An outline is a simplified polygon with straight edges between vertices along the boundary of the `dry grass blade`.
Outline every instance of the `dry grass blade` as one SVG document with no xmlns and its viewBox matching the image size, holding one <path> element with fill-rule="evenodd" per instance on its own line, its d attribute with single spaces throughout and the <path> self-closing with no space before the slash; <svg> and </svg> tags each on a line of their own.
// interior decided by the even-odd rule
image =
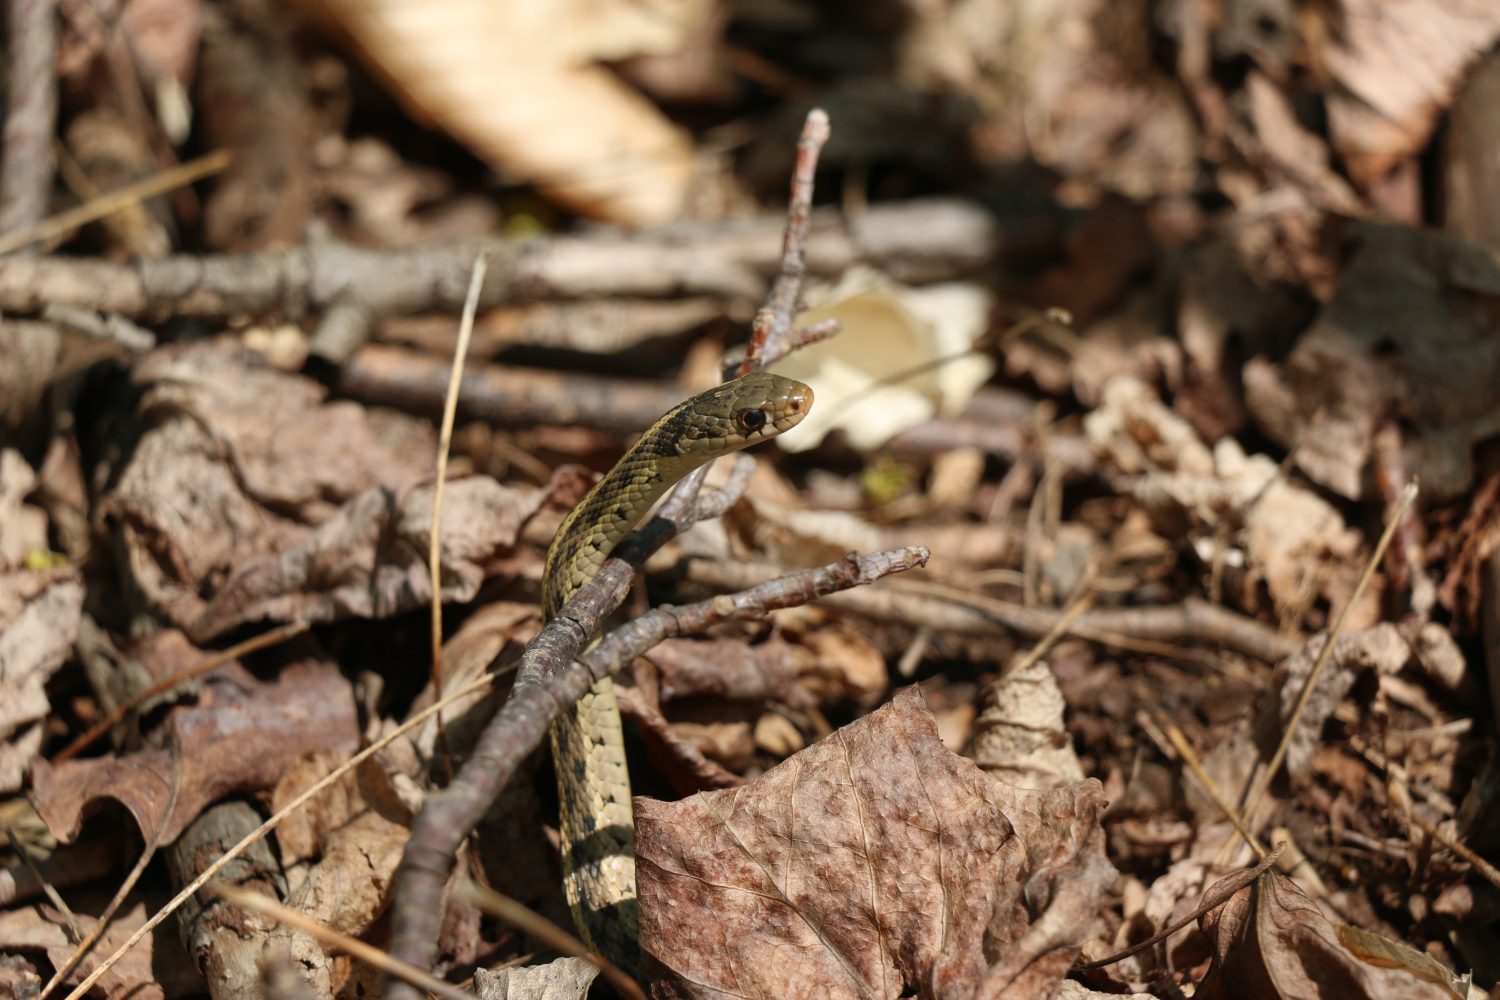
<svg viewBox="0 0 1500 1000">
<path fill-rule="evenodd" d="M 435 697 L 441 701 L 443 676 L 442 665 L 443 626 L 441 576 L 441 514 L 448 459 L 460 387 L 475 320 L 479 296 L 488 267 L 488 258 L 482 251 L 475 259 L 463 310 L 444 407 L 437 452 L 428 557 L 431 592 L 431 624 L 432 672 Z M 439 741 L 446 748 L 446 733 L 443 727 L 443 717 L 438 715 Z"/>
<path fill-rule="evenodd" d="M 116 190 L 101 195 L 73 208 L 47 218 L 31 229 L 0 236 L 0 256 L 32 244 L 55 238 L 83 225 L 96 221 L 146 199 L 162 194 L 225 170 L 230 165 L 232 157 L 228 151 L 220 150 Z"/>
<path fill-rule="evenodd" d="M 1396 510 L 1392 513 L 1354 589 L 1337 618 L 1301 691 L 1297 702 L 1285 725 L 1281 739 L 1270 761 L 1261 772 L 1251 792 L 1246 798 L 1242 815 L 1249 819 L 1254 813 L 1284 761 L 1300 720 L 1317 687 L 1335 644 L 1343 629 L 1350 610 L 1357 605 L 1418 492 L 1415 482 L 1407 484 Z M 1241 832 L 1238 828 L 1219 852 L 1221 857 L 1233 849 Z"/>
</svg>

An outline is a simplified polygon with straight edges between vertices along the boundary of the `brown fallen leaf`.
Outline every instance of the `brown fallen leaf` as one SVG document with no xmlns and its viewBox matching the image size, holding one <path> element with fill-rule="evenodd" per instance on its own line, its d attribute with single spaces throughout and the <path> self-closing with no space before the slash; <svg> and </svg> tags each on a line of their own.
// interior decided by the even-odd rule
<svg viewBox="0 0 1500 1000">
<path fill-rule="evenodd" d="M 365 782 L 386 780 L 378 768 L 368 767 L 356 775 L 349 774 L 319 795 L 277 830 L 277 840 L 287 872 L 286 906 L 327 927 L 354 937 L 362 937 L 384 910 L 390 885 L 409 835 L 405 824 L 386 815 L 365 795 Z M 297 977 L 298 986 L 312 996 L 338 995 L 347 991 L 350 963 L 303 931 L 283 925 L 270 932 L 264 948 L 286 962 L 289 974 Z M 279 812 L 286 802 L 344 762 L 346 754 L 320 753 L 303 759 L 278 784 L 272 796 L 272 809 Z"/>
<path fill-rule="evenodd" d="M 1500 346 L 1491 334 L 1500 316 L 1500 264 L 1486 249 L 1442 232 L 1351 221 L 1339 235 L 1346 251 L 1335 293 L 1314 324 L 1281 362 L 1255 357 L 1243 367 L 1247 407 L 1270 436 L 1287 447 L 1299 443 L 1295 462 L 1311 479 L 1352 500 L 1363 497 L 1376 428 L 1395 411 L 1411 429 L 1404 443 L 1408 468 L 1421 482 L 1425 499 L 1447 499 L 1469 488 L 1473 474 L 1471 445 L 1500 431 L 1493 403 L 1493 387 L 1500 378 Z"/>
<path fill-rule="evenodd" d="M 1048 792 L 1025 792 L 1005 785 L 944 748 L 919 692 L 909 687 L 883 708 L 794 756 L 743 789 L 705 793 L 673 804 L 637 799 L 641 943 L 657 969 L 657 997 L 895 998 L 1026 997 L 1046 995 L 1065 974 L 1087 933 L 1102 894 L 1114 882 L 1098 819 L 1106 803 L 1096 780 Z"/>
<path fill-rule="evenodd" d="M 162 1000 L 166 997 L 195 993 L 203 989 L 203 983 L 192 964 L 182 953 L 174 932 L 160 928 L 127 953 L 101 977 L 88 995 L 114 1000 Z M 0 913 L 0 953 L 42 951 L 55 968 L 67 962 L 74 950 L 67 919 L 51 906 L 43 905 Z M 143 903 L 122 908 L 105 933 L 63 981 L 67 987 L 76 986 L 145 922 L 149 911 Z M 76 913 L 78 931 L 86 934 L 97 921 L 90 915 Z M 170 953 L 171 959 L 165 961 L 161 952 Z"/>
<path fill-rule="evenodd" d="M 266 619 L 327 621 L 350 617 L 383 618 L 431 604 L 427 550 L 432 507 L 432 489 L 425 486 L 400 495 L 381 485 L 361 493 L 303 539 L 280 551 L 267 553 L 240 566 L 189 625 L 189 634 L 202 642 L 242 623 Z M 510 488 L 481 475 L 447 484 L 441 526 L 442 594 L 446 601 L 467 601 L 477 593 L 489 563 L 512 552 L 523 524 L 543 499 L 542 491 Z"/>
<path fill-rule="evenodd" d="M 1312 16 L 1332 21 L 1311 34 L 1320 50 L 1314 58 L 1335 83 L 1326 94 L 1329 126 L 1334 144 L 1356 180 L 1368 186 L 1401 157 L 1421 153 L 1471 63 L 1491 47 L 1500 34 L 1500 8 L 1486 0 L 1431 0 L 1391 3 L 1380 0 L 1340 0 Z"/>
<path fill-rule="evenodd" d="M 984 691 L 984 708 L 977 721 L 969 752 L 976 764 L 995 777 L 1021 788 L 1058 788 L 1072 786 L 1085 777 L 1062 718 L 1067 705 L 1050 667 L 1042 660 L 1020 670 L 1001 677 Z"/>
<path fill-rule="evenodd" d="M 219 340 L 171 345 L 139 360 L 132 373 L 142 393 L 136 417 L 147 428 L 133 447 L 106 450 L 128 456 L 123 466 L 107 469 L 115 484 L 101 499 L 94 515 L 109 525 L 141 598 L 175 625 L 185 627 L 202 614 L 234 569 L 297 545 L 350 500 L 377 486 L 403 492 L 430 475 L 435 445 L 432 430 L 415 419 L 364 409 L 348 402 L 325 402 L 326 390 L 314 381 L 273 370 L 260 356 Z"/>
<path fill-rule="evenodd" d="M 1199 922 L 1214 945 L 1214 962 L 1195 996 L 1200 1000 L 1390 1000 L 1460 1000 L 1467 994 L 1458 988 L 1456 977 L 1426 956 L 1370 932 L 1331 923 L 1293 881 L 1272 868 L 1236 894 L 1223 907 L 1205 915 Z"/>
<path fill-rule="evenodd" d="M 43 573 L 22 570 L 0 573 L 0 795 L 20 788 L 26 768 L 42 747 L 44 722 L 51 711 L 45 688 L 48 681 L 68 659 L 79 631 L 84 594 L 82 583 L 71 570 L 49 570 Z"/>
<path fill-rule="evenodd" d="M 302 755 L 321 750 L 351 752 L 358 746 L 359 734 L 354 702 L 348 681 L 330 663 L 285 668 L 275 682 L 261 685 L 239 697 L 215 698 L 173 713 L 168 723 L 170 748 L 152 748 L 125 756 L 69 761 L 55 766 L 38 761 L 32 775 L 37 810 L 58 839 L 70 842 L 81 830 L 86 808 L 101 798 L 114 798 L 129 810 L 146 837 L 159 833 L 162 843 L 171 843 L 206 806 L 233 792 L 269 790 Z M 174 810 L 164 816 L 175 781 L 181 781 Z"/>
</svg>

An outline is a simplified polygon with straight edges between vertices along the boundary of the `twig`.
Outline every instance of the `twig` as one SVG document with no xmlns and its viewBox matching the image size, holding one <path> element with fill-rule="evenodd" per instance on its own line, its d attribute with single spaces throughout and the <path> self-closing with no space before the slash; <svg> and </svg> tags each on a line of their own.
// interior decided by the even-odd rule
<svg viewBox="0 0 1500 1000">
<path fill-rule="evenodd" d="M 789 199 L 781 266 L 765 304 L 755 317 L 745 355 L 738 370 L 739 376 L 767 367 L 795 349 L 791 334 L 806 270 L 806 250 L 811 218 L 811 205 L 818 158 L 831 133 L 828 115 L 821 109 L 815 108 L 808 114 L 798 143 Z M 816 335 L 820 339 L 829 335 L 825 330 Z"/>
<path fill-rule="evenodd" d="M 441 514 L 448 459 L 463 369 L 473 330 L 479 294 L 487 267 L 487 258 L 481 253 L 474 262 L 452 362 L 452 370 L 443 414 L 437 451 L 437 465 L 434 485 L 428 558 L 431 592 L 431 647 L 434 698 L 442 699 L 443 672 L 442 667 L 443 624 L 441 586 Z M 438 743 L 444 748 L 444 761 L 449 761 L 443 718 L 441 714 L 437 717 Z"/>
<path fill-rule="evenodd" d="M 0 244 L 11 234 L 31 227 L 47 213 L 53 182 L 53 142 L 57 113 L 56 57 L 58 41 L 56 0 L 9 0 L 7 24 L 8 54 L 7 105 L 0 147 L 3 152 L 3 171 L 0 175 L 0 235 Z"/>
<path fill-rule="evenodd" d="M 1251 884 L 1275 862 L 1281 851 L 1281 844 L 1276 849 L 1269 853 L 1254 866 L 1243 870 L 1217 883 L 1194 910 L 1166 927 L 1151 937 L 1125 950 L 1103 959 L 1074 966 L 1073 970 L 1078 972 L 1094 970 L 1119 962 L 1164 941 L 1172 934 L 1200 916 L 1222 905 L 1246 886 Z"/>
<path fill-rule="evenodd" d="M 1293 709 L 1283 728 L 1282 736 L 1270 761 L 1259 774 L 1243 804 L 1242 815 L 1251 820 L 1270 784 L 1282 765 L 1303 713 L 1310 701 L 1350 612 L 1358 603 L 1384 556 L 1385 552 L 1403 521 L 1407 509 L 1415 499 L 1418 491 L 1415 482 L 1408 484 L 1402 493 L 1400 502 L 1390 517 L 1353 591 L 1341 610 L 1306 680 Z M 1220 854 L 1233 849 L 1240 832 L 1236 830 L 1220 850 Z"/>
<path fill-rule="evenodd" d="M 225 170 L 231 162 L 231 155 L 226 151 L 220 150 L 112 191 L 43 220 L 26 230 L 5 232 L 0 238 L 0 256 L 26 246 L 65 234 L 83 225 L 103 218 L 141 201 L 181 187 Z M 88 302 L 69 303 L 88 306 Z"/>
<path fill-rule="evenodd" d="M 216 882 L 206 886 L 205 891 L 243 909 L 266 916 L 294 929 L 307 934 L 328 947 L 342 951 L 386 973 L 447 1000 L 473 1000 L 472 994 L 432 976 L 420 969 L 411 966 L 364 942 L 328 927 L 275 901 L 266 895 L 226 883 Z"/>
<path fill-rule="evenodd" d="M 463 880 L 455 889 L 455 898 L 492 915 L 546 945 L 562 955 L 585 958 L 597 967 L 621 995 L 632 1000 L 646 1000 L 640 986 L 632 978 L 602 955 L 594 951 L 565 929 L 511 898 L 471 880 Z"/>
<path fill-rule="evenodd" d="M 1178 605 L 1086 611 L 1068 629 L 1068 634 L 1105 645 L 1163 655 L 1181 655 L 1181 644 L 1198 643 L 1233 650 L 1269 663 L 1290 655 L 1302 644 L 1294 637 L 1283 635 L 1257 621 L 1191 597 Z M 1013 631 L 1031 638 L 1041 638 L 1054 628 L 1064 612 L 1048 609 L 1030 608 L 928 581 L 900 580 L 877 591 L 858 591 L 829 596 L 822 603 L 872 619 L 965 634 L 994 635 Z M 724 589 L 740 589 L 783 572 L 778 566 L 745 561 L 728 562 L 689 558 L 681 570 L 688 581 Z"/>
<path fill-rule="evenodd" d="M 0 313 L 21 318 L 35 316 L 49 303 L 71 304 L 155 323 L 174 318 L 222 319 L 276 314 L 293 320 L 323 313 L 352 297 L 374 318 L 460 311 L 474 256 L 482 250 L 491 258 L 480 309 L 506 304 L 586 300 L 623 296 L 652 298 L 708 296 L 727 304 L 759 300 L 777 263 L 784 216 L 749 222 L 688 224 L 630 233 L 602 230 L 583 235 L 538 237 L 524 242 L 495 238 L 399 250 L 373 250 L 336 242 L 254 254 L 186 254 L 124 263 L 53 256 L 0 259 Z M 834 275 L 856 260 L 927 281 L 956 279 L 981 272 L 1055 240 L 1057 225 L 1050 217 L 1002 221 L 972 202 L 930 200 L 875 207 L 855 224 L 833 212 L 815 212 L 808 245 L 817 273 Z"/>
<path fill-rule="evenodd" d="M 189 667 L 156 682 L 117 707 L 52 758 L 54 764 L 71 759 L 93 744 L 129 714 L 154 697 L 199 677 L 227 663 L 290 639 L 308 630 L 312 626 L 306 620 L 284 624 L 206 657 Z"/>
<path fill-rule="evenodd" d="M 30 851 L 15 829 L 7 825 L 3 831 L 11 847 L 23 864 L 37 881 L 39 889 L 62 915 L 68 926 L 68 937 L 75 943 L 83 938 L 76 916 L 52 883 L 44 877 Z"/>
</svg>

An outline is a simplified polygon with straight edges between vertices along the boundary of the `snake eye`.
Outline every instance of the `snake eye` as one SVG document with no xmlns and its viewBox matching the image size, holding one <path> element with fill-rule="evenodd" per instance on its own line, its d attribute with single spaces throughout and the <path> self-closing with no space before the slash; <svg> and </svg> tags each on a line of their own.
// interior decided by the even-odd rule
<svg viewBox="0 0 1500 1000">
<path fill-rule="evenodd" d="M 765 411 L 761 409 L 744 409 L 735 414 L 736 422 L 742 430 L 748 433 L 756 432 L 765 426 L 767 419 Z"/>
</svg>

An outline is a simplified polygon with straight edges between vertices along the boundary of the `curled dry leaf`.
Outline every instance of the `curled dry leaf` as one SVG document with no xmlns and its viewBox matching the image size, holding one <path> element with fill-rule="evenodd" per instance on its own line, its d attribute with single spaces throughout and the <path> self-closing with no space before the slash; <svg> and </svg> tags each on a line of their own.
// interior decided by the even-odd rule
<svg viewBox="0 0 1500 1000">
<path fill-rule="evenodd" d="M 33 770 L 34 794 L 39 813 L 59 840 L 70 841 L 80 832 L 86 809 L 101 798 L 114 798 L 128 809 L 147 838 L 159 831 L 162 843 L 171 843 L 204 808 L 230 793 L 271 789 L 301 756 L 317 751 L 353 751 L 360 742 L 353 696 L 348 683 L 331 664 L 287 667 L 273 683 L 260 685 L 240 697 L 216 699 L 173 712 L 168 723 L 170 748 L 147 749 L 127 756 L 70 761 L 54 766 L 40 761 Z M 174 782 L 180 782 L 175 809 L 166 816 Z"/>
<path fill-rule="evenodd" d="M 824 340 L 795 352 L 773 366 L 777 372 L 809 383 L 819 402 L 801 424 L 776 439 L 782 448 L 801 452 L 817 446 L 833 429 L 842 429 L 853 448 L 875 450 L 900 432 L 937 416 L 957 412 L 993 372 L 995 363 L 983 353 L 965 354 L 987 329 L 991 295 L 977 285 L 951 284 L 912 289 L 871 270 L 858 269 L 847 272 L 836 286 L 808 295 L 810 307 L 795 320 L 798 329 L 837 319 L 845 330 L 858 330 L 858 337 L 842 336 Z"/>
<path fill-rule="evenodd" d="M 1451 975 L 1426 956 L 1378 935 L 1330 922 L 1294 882 L 1272 869 L 1233 896 L 1223 907 L 1204 916 L 1199 923 L 1214 945 L 1214 962 L 1196 996 L 1201 1000 L 1311 1000 L 1337 996 L 1341 1000 L 1461 1000 L 1465 995 Z"/>
<path fill-rule="evenodd" d="M 1106 804 L 1097 781 L 1048 792 L 1026 792 L 1006 786 L 943 747 L 917 689 L 906 689 L 890 704 L 787 760 L 746 788 L 702 794 L 673 804 L 637 799 L 641 945 L 662 973 L 655 986 L 660 997 L 774 996 L 779 998 L 1041 996 L 1056 986 L 1077 953 L 1114 871 L 1104 856 L 1099 816 Z"/>
<path fill-rule="evenodd" d="M 44 686 L 68 658 L 79 632 L 84 595 L 82 583 L 71 571 L 54 570 L 43 573 L 22 570 L 0 573 L 0 794 L 15 792 L 21 785 L 25 770 L 43 744 L 43 722 L 51 712 Z"/>
<path fill-rule="evenodd" d="M 276 832 L 283 860 L 289 867 L 286 905 L 326 927 L 361 938 L 383 911 L 389 886 L 408 838 L 407 826 L 386 816 L 365 794 L 364 782 L 385 779 L 376 767 L 349 774 L 321 793 Z M 339 995 L 348 966 L 307 933 L 281 925 L 270 933 L 266 949 L 288 959 L 310 995 Z M 272 811 L 279 811 L 285 803 L 341 764 L 346 755 L 322 753 L 300 761 L 278 784 L 272 798 Z M 291 869 L 292 861 L 310 862 L 317 861 Z"/>
<path fill-rule="evenodd" d="M 999 678 L 984 692 L 985 706 L 977 722 L 970 753 L 976 764 L 992 775 L 1021 789 L 1061 788 L 1082 781 L 1084 774 L 1062 720 L 1066 705 L 1049 665 L 1039 660 L 1024 669 Z"/>
</svg>

